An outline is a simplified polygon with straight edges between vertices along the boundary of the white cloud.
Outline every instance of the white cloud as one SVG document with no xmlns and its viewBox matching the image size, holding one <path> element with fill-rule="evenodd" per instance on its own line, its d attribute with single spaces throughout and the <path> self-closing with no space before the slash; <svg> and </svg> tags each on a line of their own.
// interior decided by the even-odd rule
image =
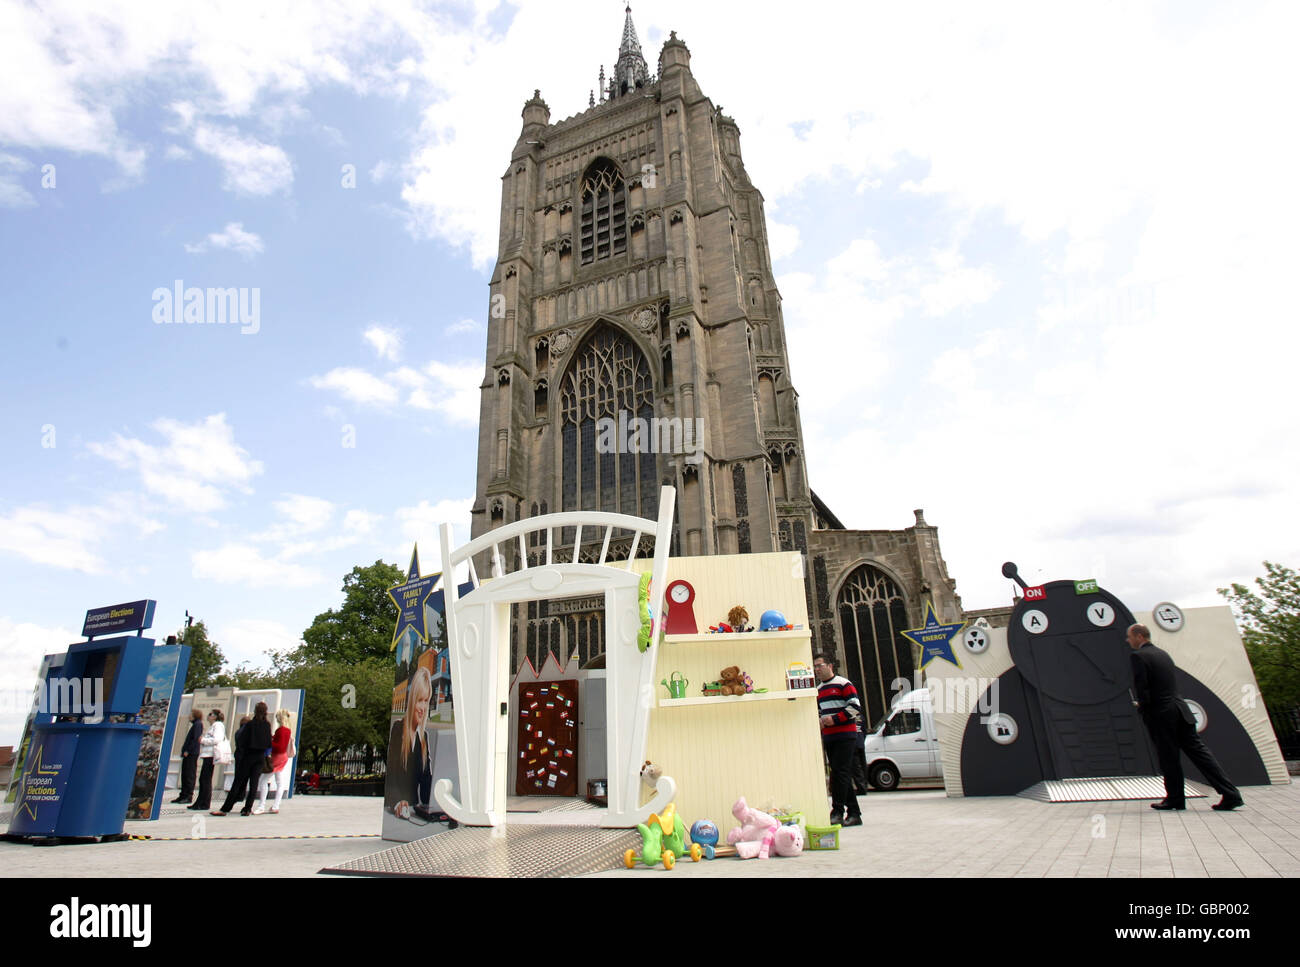
<svg viewBox="0 0 1300 967">
<path fill-rule="evenodd" d="M 293 181 L 293 166 L 282 148 L 242 135 L 232 127 L 199 123 L 194 130 L 193 143 L 199 150 L 216 158 L 222 165 L 224 172 L 223 188 L 250 195 L 269 195 L 289 188 Z"/>
<path fill-rule="evenodd" d="M 769 218 L 767 224 L 768 240 L 771 259 L 774 263 L 793 255 L 800 245 L 800 232 L 796 226 L 784 224 Z"/>
<path fill-rule="evenodd" d="M 380 359 L 391 362 L 397 362 L 401 355 L 402 345 L 402 336 L 396 329 L 373 325 L 363 332 L 363 337 L 372 347 Z"/>
<path fill-rule="evenodd" d="M 322 498 L 293 494 L 289 494 L 285 499 L 275 502 L 274 506 L 277 511 L 288 520 L 296 533 L 309 533 L 322 529 L 332 520 L 336 506 L 331 502 Z"/>
<path fill-rule="evenodd" d="M 22 183 L 28 171 L 33 167 L 31 163 L 19 157 L 0 152 L 0 208 L 16 208 L 31 207 L 36 204 L 35 196 Z"/>
<path fill-rule="evenodd" d="M 453 530 L 453 546 L 458 546 L 468 540 L 470 527 L 470 514 L 473 504 L 473 498 L 458 500 L 444 499 L 432 504 L 427 500 L 422 500 L 418 505 L 398 508 L 394 513 L 402 541 L 392 552 L 397 560 L 404 562 L 409 560 L 411 545 L 417 542 L 425 544 L 422 565 L 425 574 L 438 569 L 440 549 L 440 528 L 443 523 L 451 523 Z"/>
<path fill-rule="evenodd" d="M 235 442 L 233 428 L 228 424 L 224 413 L 218 413 L 191 424 L 167 418 L 158 419 L 149 426 L 163 438 L 162 444 L 147 443 L 137 438 L 117 434 L 107 443 L 91 442 L 86 446 L 90 451 L 120 467 L 138 472 L 146 491 L 161 497 L 178 509 L 203 513 L 226 507 L 226 491 L 230 489 L 251 493 L 250 481 L 263 472 L 263 465 Z"/>
<path fill-rule="evenodd" d="M 68 645 L 81 639 L 78 629 L 42 626 L 26 622 L 17 622 L 7 617 L 0 617 L 0 745 L 17 745 L 31 707 L 41 661 L 45 655 L 65 651 Z"/>
<path fill-rule="evenodd" d="M 366 405 L 390 405 L 396 402 L 398 398 L 397 390 L 391 385 L 363 370 L 349 367 L 337 367 L 323 376 L 311 377 L 310 382 L 315 388 L 335 391 L 352 402 Z"/>
<path fill-rule="evenodd" d="M 473 334 L 485 332 L 485 328 L 482 324 L 475 320 L 466 318 L 445 327 L 444 332 L 448 335 Z"/>
<path fill-rule="evenodd" d="M 205 240 L 198 243 L 188 243 L 184 245 L 185 251 L 191 254 L 201 254 L 211 249 L 232 251 L 246 258 L 250 258 L 264 251 L 263 241 L 258 234 L 245 231 L 241 222 L 229 222 L 222 231 L 210 233 Z"/>
<path fill-rule="evenodd" d="M 230 667 L 247 664 L 253 667 L 265 668 L 270 666 L 269 652 L 288 652 L 297 648 L 301 641 L 301 633 L 290 628 L 275 620 L 256 618 L 246 618 L 224 623 L 215 623 L 211 629 L 212 639 L 218 643 Z"/>
<path fill-rule="evenodd" d="M 266 557 L 259 548 L 250 544 L 228 543 L 216 549 L 195 551 L 191 554 L 193 578 L 208 579 L 223 583 L 243 584 L 253 588 L 293 588 L 328 585 L 328 580 L 316 569 L 292 563 L 282 558 Z"/>
<path fill-rule="evenodd" d="M 480 387 L 483 377 L 483 367 L 481 363 L 447 363 L 432 361 L 425 368 L 425 372 L 434 380 L 428 390 L 434 394 L 434 407 L 454 423 L 466 426 L 477 426 L 480 404 Z"/>
<path fill-rule="evenodd" d="M 109 570 L 98 546 L 125 531 L 145 535 L 156 533 L 164 526 L 152 517 L 140 501 L 127 494 L 110 494 L 95 506 L 76 505 L 60 509 L 41 503 L 19 507 L 0 517 L 0 549 L 35 563 L 95 575 L 107 574 Z"/>
<path fill-rule="evenodd" d="M 483 373 L 482 364 L 466 362 L 447 363 L 434 360 L 419 370 L 408 367 L 400 367 L 379 376 L 354 367 L 339 367 L 322 376 L 311 377 L 310 384 L 317 388 L 336 392 L 354 403 L 390 408 L 402 397 L 399 388 L 410 391 L 404 396 L 406 405 L 417 409 L 440 412 L 453 424 L 471 426 L 477 423 L 479 407 L 479 388 Z"/>
<path fill-rule="evenodd" d="M 344 530 L 362 537 L 370 535 L 373 531 L 376 524 L 383 519 L 381 515 L 354 508 L 346 513 L 343 524 Z"/>
</svg>

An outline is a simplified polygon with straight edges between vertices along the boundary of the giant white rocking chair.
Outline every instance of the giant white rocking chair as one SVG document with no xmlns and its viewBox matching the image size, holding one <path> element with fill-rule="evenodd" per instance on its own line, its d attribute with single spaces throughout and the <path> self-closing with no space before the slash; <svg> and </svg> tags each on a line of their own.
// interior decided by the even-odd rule
<svg viewBox="0 0 1300 967">
<path fill-rule="evenodd" d="M 663 808 L 675 797 L 676 785 L 670 777 L 660 777 L 652 800 L 640 807 L 640 771 L 646 746 L 649 711 L 654 701 L 653 682 L 675 500 L 675 488 L 661 488 L 657 521 L 622 514 L 566 511 L 503 525 L 452 551 L 450 525 L 443 524 L 440 530 L 446 625 L 455 708 L 460 801 L 453 797 L 451 781 L 441 778 L 434 787 L 434 798 L 446 814 L 464 825 L 495 826 L 505 823 L 507 782 L 515 764 L 509 760 L 508 664 L 510 604 L 538 599 L 603 594 L 605 606 L 607 689 L 607 809 L 599 825 L 630 828 Z M 655 535 L 649 606 L 656 631 L 646 652 L 638 650 L 640 575 L 630 569 L 642 537 Z M 634 532 L 627 559 L 612 564 L 606 560 L 615 528 Z M 576 528 L 571 561 L 554 562 L 553 539 L 566 527 Z M 578 563 L 583 533 L 597 534 L 604 530 L 598 563 Z M 545 563 L 529 568 L 526 536 L 545 531 Z M 472 558 L 490 551 L 492 579 L 481 584 Z M 520 568 L 508 574 L 501 547 L 517 540 Z M 473 589 L 459 598 L 455 576 L 460 565 L 466 562 Z"/>
</svg>

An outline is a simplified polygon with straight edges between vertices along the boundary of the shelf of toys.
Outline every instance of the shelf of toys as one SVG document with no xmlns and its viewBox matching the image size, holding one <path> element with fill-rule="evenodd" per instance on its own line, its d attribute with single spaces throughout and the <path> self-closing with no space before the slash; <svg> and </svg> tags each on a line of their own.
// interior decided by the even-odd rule
<svg viewBox="0 0 1300 967">
<path fill-rule="evenodd" d="M 672 558 L 669 563 L 667 591 L 669 614 L 659 648 L 646 756 L 677 781 L 677 810 L 690 822 L 707 818 L 727 829 L 733 804 L 742 796 L 756 808 L 779 807 L 821 818 L 827 811 L 820 733 L 811 668 L 812 657 L 801 556 L 787 552 Z M 768 621 L 779 630 L 757 631 L 767 611 L 779 612 L 783 622 Z M 753 630 L 710 633 L 708 627 L 724 624 Z M 718 687 L 739 688 L 740 694 L 716 694 Z M 738 606 L 747 612 L 745 619 L 739 619 Z"/>
<path fill-rule="evenodd" d="M 736 643 L 741 642 L 776 642 L 794 640 L 810 640 L 810 633 L 806 630 L 779 630 L 764 632 L 756 631 L 723 633 L 707 632 L 703 634 L 685 635 L 667 635 L 663 638 L 665 643 L 677 644 L 681 643 L 720 642 Z"/>
<path fill-rule="evenodd" d="M 660 708 L 667 708 L 697 705 L 737 703 L 770 700 L 793 700 L 804 698 L 816 697 L 817 689 L 796 689 L 728 696 L 703 696 L 678 699 L 661 698 L 658 704 Z"/>
</svg>

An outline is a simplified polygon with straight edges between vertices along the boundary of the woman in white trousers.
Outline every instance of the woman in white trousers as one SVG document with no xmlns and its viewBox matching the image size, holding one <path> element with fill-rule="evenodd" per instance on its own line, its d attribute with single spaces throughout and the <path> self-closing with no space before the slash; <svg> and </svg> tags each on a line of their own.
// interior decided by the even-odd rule
<svg viewBox="0 0 1300 967">
<path fill-rule="evenodd" d="M 293 733 L 293 714 L 290 710 L 281 708 L 275 716 L 278 727 L 273 735 L 270 753 L 273 771 L 263 773 L 259 780 L 259 801 L 252 811 L 255 816 L 266 812 L 266 803 L 271 784 L 275 784 L 276 793 L 274 802 L 269 811 L 278 814 L 281 798 L 292 780 L 292 764 L 296 751 Z"/>
</svg>

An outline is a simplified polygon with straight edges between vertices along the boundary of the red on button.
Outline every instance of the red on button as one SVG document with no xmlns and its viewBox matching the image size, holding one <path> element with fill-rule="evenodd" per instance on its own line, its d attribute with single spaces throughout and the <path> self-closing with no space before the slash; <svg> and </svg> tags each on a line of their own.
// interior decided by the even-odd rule
<svg viewBox="0 0 1300 967">
<path fill-rule="evenodd" d="M 1027 587 L 1024 592 L 1024 599 L 1027 601 L 1038 601 L 1045 600 L 1048 595 L 1044 586 L 1036 586 L 1034 587 Z"/>
</svg>

